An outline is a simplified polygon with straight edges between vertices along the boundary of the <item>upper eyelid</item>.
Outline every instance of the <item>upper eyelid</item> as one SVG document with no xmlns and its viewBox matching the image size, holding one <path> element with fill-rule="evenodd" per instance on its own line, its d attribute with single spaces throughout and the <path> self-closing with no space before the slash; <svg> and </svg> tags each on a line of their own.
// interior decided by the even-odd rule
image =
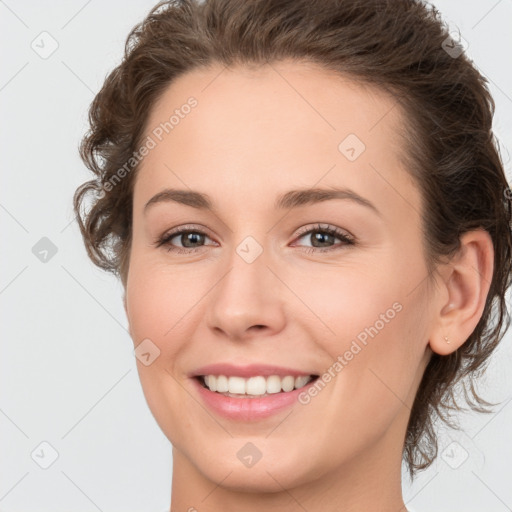
<svg viewBox="0 0 512 512">
<path fill-rule="evenodd" d="M 200 232 L 210 236 L 211 231 L 205 226 L 201 225 L 192 225 L 184 224 L 186 225 L 181 225 L 164 232 L 162 238 L 175 235 L 176 234 L 181 234 L 181 232 Z"/>
<path fill-rule="evenodd" d="M 326 223 L 316 223 L 312 225 L 308 225 L 301 227 L 297 233 L 297 235 L 307 234 L 309 231 L 320 230 L 330 230 L 335 231 L 348 232 L 342 228 Z M 162 235 L 164 237 L 175 233 L 179 233 L 183 231 L 198 232 L 202 232 L 205 234 L 211 233 L 209 229 L 202 225 L 188 225 L 186 224 L 172 229 Z"/>
<path fill-rule="evenodd" d="M 348 237 L 354 238 L 353 235 L 346 230 L 330 224 L 326 223 L 317 223 L 311 226 L 306 226 L 300 229 L 296 236 L 300 237 L 313 231 L 330 231 L 334 232 L 339 235 L 344 235 Z"/>
</svg>

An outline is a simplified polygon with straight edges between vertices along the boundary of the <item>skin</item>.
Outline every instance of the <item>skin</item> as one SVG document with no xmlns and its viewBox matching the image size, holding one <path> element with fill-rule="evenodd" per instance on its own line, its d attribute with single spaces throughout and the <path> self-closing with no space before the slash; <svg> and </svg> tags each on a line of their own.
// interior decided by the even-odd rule
<svg viewBox="0 0 512 512">
<path fill-rule="evenodd" d="M 420 226 L 421 199 L 419 191 L 399 159 L 400 147 L 396 132 L 403 122 L 393 98 L 307 63 L 282 62 L 260 67 L 212 68 L 191 71 L 173 81 L 151 111 L 146 136 L 193 95 L 199 104 L 145 156 L 136 176 L 133 200 L 133 235 L 124 303 L 135 347 L 148 337 L 161 353 L 148 367 L 136 361 L 144 394 L 157 423 L 173 445 L 172 511 L 335 511 L 406 511 L 401 491 L 402 446 L 414 396 L 431 353 L 447 354 L 463 344 L 481 317 L 492 274 L 493 245 L 487 232 L 479 230 L 464 234 L 459 255 L 439 268 L 434 285 L 429 288 Z M 306 406 L 299 403 L 264 420 L 246 423 L 224 419 L 205 409 L 187 374 L 202 365 L 218 362 L 275 364 L 323 374 L 362 331 L 376 322 L 396 302 L 403 307 Z M 290 189 L 314 187 L 347 187 L 373 203 L 380 213 L 352 201 L 336 199 L 285 210 L 274 210 L 274 198 Z M 207 193 L 216 207 L 203 211 L 171 201 L 156 203 L 144 213 L 146 201 L 167 187 Z M 168 251 L 170 245 L 156 247 L 157 240 L 174 228 L 191 224 L 207 235 L 188 244 L 198 252 L 183 254 Z M 356 238 L 355 246 L 329 236 L 323 246 L 336 249 L 322 253 L 312 234 L 300 235 L 298 229 L 315 228 L 320 221 Z M 337 147 L 351 132 L 364 142 L 366 149 L 351 163 Z M 235 250 L 248 235 L 255 239 L 264 251 L 249 265 Z M 236 453 L 249 441 L 261 451 L 263 457 L 249 469 L 240 462 Z M 177 235 L 171 242 L 183 250 L 190 239 Z"/>
</svg>

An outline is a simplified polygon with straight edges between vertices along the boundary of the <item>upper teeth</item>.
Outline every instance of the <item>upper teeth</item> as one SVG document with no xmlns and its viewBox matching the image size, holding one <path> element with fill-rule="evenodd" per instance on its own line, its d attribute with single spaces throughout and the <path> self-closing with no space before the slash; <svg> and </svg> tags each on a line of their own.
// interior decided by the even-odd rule
<svg viewBox="0 0 512 512">
<path fill-rule="evenodd" d="M 264 395 L 267 393 L 278 393 L 282 391 L 288 392 L 306 385 L 314 377 L 310 376 L 302 376 L 296 377 L 290 376 L 280 377 L 275 375 L 266 377 L 262 376 L 255 376 L 247 379 L 236 376 L 227 377 L 223 375 L 217 376 L 213 375 L 202 376 L 205 384 L 211 391 L 216 391 L 220 393 L 246 394 L 249 395 Z"/>
</svg>

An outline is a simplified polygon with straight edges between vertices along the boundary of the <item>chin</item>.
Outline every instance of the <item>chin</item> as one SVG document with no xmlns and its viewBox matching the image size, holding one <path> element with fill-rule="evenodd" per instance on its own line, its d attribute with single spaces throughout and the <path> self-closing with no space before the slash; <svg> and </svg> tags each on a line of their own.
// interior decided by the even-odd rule
<svg viewBox="0 0 512 512">
<path fill-rule="evenodd" d="M 208 479 L 234 491 L 253 493 L 272 493 L 302 485 L 321 476 L 321 471 L 305 466 L 305 461 L 295 443 L 283 452 L 282 446 L 278 449 L 273 449 L 269 446 L 266 450 L 262 449 L 262 454 L 260 459 L 247 466 L 237 458 L 237 452 L 240 452 L 240 445 L 244 446 L 251 442 L 236 438 L 236 447 L 231 450 L 209 452 L 207 448 L 203 450 L 199 449 L 197 454 L 191 454 L 190 460 L 203 475 Z M 243 451 L 239 458 L 243 459 Z"/>
</svg>

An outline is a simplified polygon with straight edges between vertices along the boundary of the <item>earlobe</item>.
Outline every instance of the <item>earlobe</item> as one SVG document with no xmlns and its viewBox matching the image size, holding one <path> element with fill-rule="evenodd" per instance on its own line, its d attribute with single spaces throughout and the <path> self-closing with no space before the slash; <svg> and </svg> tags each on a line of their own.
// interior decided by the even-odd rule
<svg viewBox="0 0 512 512">
<path fill-rule="evenodd" d="M 435 328 L 431 332 L 429 343 L 433 352 L 442 355 L 450 354 L 462 346 L 474 331 L 483 313 L 492 278 L 494 266 L 494 251 L 491 237 L 489 233 L 481 228 L 464 234 L 461 238 L 461 247 L 457 254 L 447 265 L 448 270 L 444 275 L 443 285 L 448 295 L 448 299 L 444 298 L 444 302 L 439 305 L 439 312 Z"/>
</svg>

